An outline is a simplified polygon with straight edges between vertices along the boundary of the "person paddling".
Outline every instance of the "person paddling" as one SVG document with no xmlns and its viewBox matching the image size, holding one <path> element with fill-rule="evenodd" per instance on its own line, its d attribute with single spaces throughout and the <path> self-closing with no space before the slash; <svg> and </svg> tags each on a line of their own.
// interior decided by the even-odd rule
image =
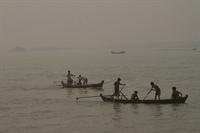
<svg viewBox="0 0 200 133">
<path fill-rule="evenodd" d="M 71 75 L 71 71 L 69 69 L 66 76 L 67 78 L 67 83 L 68 85 L 72 85 L 73 83 L 73 81 L 72 76 L 76 76 L 72 74 Z"/>
<path fill-rule="evenodd" d="M 121 83 L 120 84 L 121 78 L 118 78 L 116 82 L 115 80 L 114 87 L 114 92 L 112 96 L 115 96 L 119 98 L 120 94 L 120 90 L 119 89 L 120 85 L 126 85 Z"/>
<path fill-rule="evenodd" d="M 158 96 L 158 100 L 160 100 L 161 90 L 158 85 L 157 85 L 153 82 L 150 83 L 150 84 L 152 88 L 151 89 L 150 91 L 153 91 L 151 90 L 155 91 L 155 99 L 156 101 Z"/>
<path fill-rule="evenodd" d="M 182 97 L 182 93 L 176 90 L 178 89 L 176 87 L 172 87 L 172 94 L 171 98 L 173 99 L 177 99 L 181 97 Z"/>
</svg>

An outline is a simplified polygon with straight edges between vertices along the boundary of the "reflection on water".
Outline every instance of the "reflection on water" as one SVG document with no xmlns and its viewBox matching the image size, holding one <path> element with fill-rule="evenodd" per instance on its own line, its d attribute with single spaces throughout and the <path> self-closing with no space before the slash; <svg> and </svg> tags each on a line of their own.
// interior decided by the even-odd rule
<svg viewBox="0 0 200 133">
<path fill-rule="evenodd" d="M 68 97 L 73 95 L 73 93 L 72 89 L 68 89 L 64 88 L 67 92 L 67 95 Z"/>
<path fill-rule="evenodd" d="M 180 107 L 184 104 L 171 104 L 171 107 L 172 111 L 179 111 L 180 110 L 179 106 Z"/>
<path fill-rule="evenodd" d="M 113 103 L 113 105 L 114 115 L 112 119 L 116 121 L 119 121 L 121 118 L 122 109 L 121 108 L 121 104 L 117 103 Z"/>
<path fill-rule="evenodd" d="M 169 115 L 174 119 L 178 120 L 179 118 L 179 120 L 184 119 L 186 115 L 189 115 L 187 114 L 185 109 L 188 108 L 187 105 L 188 104 L 171 104 L 173 105 L 169 105 L 169 110 L 170 108 L 169 113 Z"/>
<path fill-rule="evenodd" d="M 121 104 L 117 103 L 113 103 L 113 112 L 114 110 L 112 117 L 112 121 L 114 128 L 114 129 L 118 129 L 122 124 L 123 120 L 122 121 L 123 113 L 122 115 L 123 111 L 122 112 L 123 108 Z"/>
<path fill-rule="evenodd" d="M 115 112 L 115 114 L 117 114 L 121 113 L 121 108 L 122 104 L 118 103 L 113 103 L 113 108 Z"/>
<path fill-rule="evenodd" d="M 139 112 L 138 111 L 139 106 L 138 108 L 139 105 L 137 104 L 132 104 L 132 113 L 135 113 L 133 114 L 138 115 Z"/>
<path fill-rule="evenodd" d="M 159 116 L 163 115 L 162 109 L 162 105 L 155 105 L 153 109 L 152 110 L 153 116 Z"/>
</svg>

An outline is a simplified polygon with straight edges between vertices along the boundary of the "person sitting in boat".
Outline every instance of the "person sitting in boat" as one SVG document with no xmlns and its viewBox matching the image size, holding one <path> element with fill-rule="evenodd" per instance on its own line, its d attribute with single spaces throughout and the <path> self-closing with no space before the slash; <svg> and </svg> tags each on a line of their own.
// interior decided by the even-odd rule
<svg viewBox="0 0 200 133">
<path fill-rule="evenodd" d="M 88 79 L 87 78 L 80 75 L 76 78 L 78 79 L 78 83 L 76 84 L 81 85 L 87 85 L 88 81 Z"/>
<path fill-rule="evenodd" d="M 131 100 L 139 100 L 139 98 L 137 94 L 138 94 L 138 91 L 134 91 L 134 92 L 131 96 Z"/>
<path fill-rule="evenodd" d="M 67 78 L 67 85 L 72 85 L 73 84 L 73 80 L 72 77 L 76 75 L 71 74 L 71 71 L 69 69 L 66 76 Z"/>
<path fill-rule="evenodd" d="M 83 85 L 87 85 L 88 83 L 88 79 L 86 77 L 82 77 L 83 83 Z"/>
<path fill-rule="evenodd" d="M 172 87 L 172 93 L 171 97 L 172 99 L 176 99 L 182 97 L 182 93 L 178 91 L 177 91 L 176 87 Z"/>
<path fill-rule="evenodd" d="M 82 76 L 80 75 L 77 77 L 78 81 L 77 85 L 82 85 Z"/>
<path fill-rule="evenodd" d="M 120 90 L 119 89 L 120 85 L 126 85 L 121 83 L 120 84 L 121 78 L 118 78 L 116 82 L 115 80 L 114 87 L 114 92 L 112 96 L 115 96 L 119 98 L 120 94 Z"/>
<path fill-rule="evenodd" d="M 150 91 L 153 91 L 151 90 L 155 91 L 155 99 L 156 101 L 158 96 L 158 100 L 160 100 L 161 90 L 158 85 L 157 85 L 153 82 L 150 83 L 152 88 L 151 89 Z"/>
</svg>

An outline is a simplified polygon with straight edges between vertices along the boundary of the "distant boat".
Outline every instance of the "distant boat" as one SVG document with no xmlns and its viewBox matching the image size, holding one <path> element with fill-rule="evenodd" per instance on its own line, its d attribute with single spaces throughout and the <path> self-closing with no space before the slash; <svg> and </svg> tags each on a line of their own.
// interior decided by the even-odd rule
<svg viewBox="0 0 200 133">
<path fill-rule="evenodd" d="M 98 88 L 102 89 L 104 82 L 104 80 L 103 80 L 99 83 L 92 84 L 80 85 L 66 85 L 68 84 L 63 81 L 61 81 L 61 86 L 62 84 L 63 88 Z"/>
<path fill-rule="evenodd" d="M 36 47 L 29 50 L 34 51 L 51 51 L 62 50 L 64 48 L 55 47 L 51 46 L 47 46 L 45 47 Z"/>
<path fill-rule="evenodd" d="M 18 47 L 16 47 L 12 49 L 11 48 L 11 52 L 26 52 L 28 50 L 26 48 L 17 46 Z"/>
<path fill-rule="evenodd" d="M 125 54 L 125 51 L 111 51 L 111 54 Z"/>
<path fill-rule="evenodd" d="M 191 49 L 194 50 L 194 51 L 198 49 L 196 48 Z"/>
</svg>

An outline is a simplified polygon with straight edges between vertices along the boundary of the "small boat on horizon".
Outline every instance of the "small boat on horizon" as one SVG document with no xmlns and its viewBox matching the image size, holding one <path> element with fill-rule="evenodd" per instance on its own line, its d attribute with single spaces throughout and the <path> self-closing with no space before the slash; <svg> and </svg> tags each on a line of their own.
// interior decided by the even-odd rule
<svg viewBox="0 0 200 133">
<path fill-rule="evenodd" d="M 194 51 L 198 49 L 196 48 L 191 49 L 194 50 Z"/>
<path fill-rule="evenodd" d="M 123 51 L 111 51 L 111 54 L 125 54 L 127 52 Z"/>
<path fill-rule="evenodd" d="M 18 46 L 10 50 L 12 52 L 26 52 L 28 50 L 24 47 L 22 47 Z"/>
</svg>

